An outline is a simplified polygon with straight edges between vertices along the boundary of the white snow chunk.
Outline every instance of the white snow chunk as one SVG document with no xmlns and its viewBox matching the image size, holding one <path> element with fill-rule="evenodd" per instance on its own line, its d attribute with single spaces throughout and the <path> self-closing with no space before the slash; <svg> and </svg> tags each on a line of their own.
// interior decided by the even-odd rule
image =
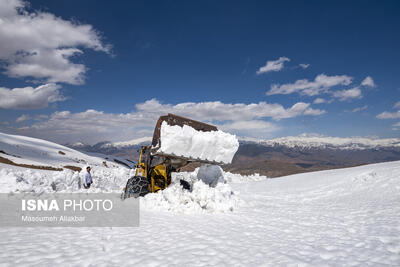
<svg viewBox="0 0 400 267">
<path fill-rule="evenodd" d="M 237 195 L 232 190 L 229 184 L 218 183 L 215 187 L 211 187 L 199 180 L 194 183 L 191 191 L 183 189 L 179 182 L 175 182 L 165 189 L 145 196 L 140 198 L 140 206 L 146 210 L 163 211 L 177 213 L 195 214 L 202 213 L 225 213 L 234 211 L 235 208 L 239 206 L 240 201 Z"/>
<path fill-rule="evenodd" d="M 173 154 L 173 155 L 218 162 L 227 163 L 225 164 L 231 163 L 234 155 L 239 147 L 239 143 L 235 135 L 233 135 L 220 131 L 216 131 L 206 132 L 198 131 L 191 127 L 186 125 L 182 127 L 176 125 L 172 126 L 169 125 L 164 121 L 161 126 L 161 134 L 160 132 L 161 146 L 159 151 L 168 154 Z"/>
<path fill-rule="evenodd" d="M 269 178 L 258 173 L 253 174 L 249 175 L 242 175 L 234 173 L 228 172 L 224 172 L 224 180 L 229 183 L 242 183 L 258 181 L 262 181 L 264 180 Z"/>
<path fill-rule="evenodd" d="M 223 171 L 220 167 L 216 165 L 204 164 L 199 169 L 197 173 L 197 175 L 198 179 L 203 181 L 206 184 L 212 187 L 214 187 L 219 183 L 224 183 L 224 176 Z"/>
</svg>

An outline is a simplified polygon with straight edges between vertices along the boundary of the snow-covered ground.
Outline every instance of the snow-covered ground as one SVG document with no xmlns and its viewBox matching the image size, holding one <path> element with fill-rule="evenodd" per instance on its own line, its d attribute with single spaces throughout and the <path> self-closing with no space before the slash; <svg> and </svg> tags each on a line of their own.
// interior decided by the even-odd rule
<svg viewBox="0 0 400 267">
<path fill-rule="evenodd" d="M 184 191 L 176 184 L 165 191 L 149 195 L 142 200 L 140 226 L 136 228 L 0 228 L 0 261 L 3 265 L 68 266 L 209 266 L 344 266 L 398 266 L 400 262 L 400 161 L 351 168 L 300 174 L 273 179 L 257 176 L 242 177 L 238 175 L 223 173 L 227 183 L 211 187 L 200 181 L 195 182 L 198 188 L 190 192 Z M 0 181 L 9 185 L 28 181 L 52 179 L 51 171 L 27 170 L 1 164 Z M 115 189 L 123 185 L 122 181 L 130 173 L 105 173 L 97 172 L 94 191 L 111 186 Z M 174 178 L 195 179 L 197 173 L 183 173 Z M 109 185 L 96 186 L 100 179 L 109 180 Z M 185 203 L 193 206 L 190 213 L 184 207 Z M 221 207 L 226 204 L 228 208 L 207 209 L 208 204 L 212 207 Z"/>
<path fill-rule="evenodd" d="M 89 155 L 55 143 L 39 139 L 24 136 L 12 135 L 0 133 L 0 157 L 7 159 L 17 164 L 23 164 L 37 166 L 57 168 L 66 168 L 63 166 L 71 166 L 78 167 L 83 169 L 89 165 L 91 166 L 111 168 L 124 168 L 116 162 L 122 162 L 127 166 L 133 167 L 135 165 L 131 162 L 117 157 L 98 154 Z"/>
</svg>

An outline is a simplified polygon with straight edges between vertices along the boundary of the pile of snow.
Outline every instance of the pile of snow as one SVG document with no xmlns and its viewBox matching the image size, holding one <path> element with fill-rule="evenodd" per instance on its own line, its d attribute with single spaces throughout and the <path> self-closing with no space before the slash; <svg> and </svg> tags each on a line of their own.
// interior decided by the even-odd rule
<svg viewBox="0 0 400 267">
<path fill-rule="evenodd" d="M 219 166 L 213 165 L 205 164 L 191 172 L 173 173 L 172 177 L 173 183 L 166 189 L 153 194 L 149 194 L 141 199 L 141 207 L 147 210 L 166 211 L 177 213 L 225 213 L 234 211 L 238 208 L 242 202 L 237 193 L 231 187 L 230 183 L 240 183 L 264 180 L 268 178 L 258 174 L 246 176 L 223 171 Z M 192 191 L 184 190 L 180 184 L 180 180 L 186 180 L 192 187 Z"/>
<path fill-rule="evenodd" d="M 229 184 L 221 183 L 216 184 L 214 187 L 211 187 L 200 180 L 198 180 L 193 183 L 191 191 L 183 189 L 178 180 L 172 184 L 166 189 L 153 194 L 149 194 L 140 199 L 140 203 L 141 207 L 147 210 L 164 211 L 179 213 L 185 213 L 189 214 L 198 213 L 222 213 L 235 211 L 239 204 L 239 200 L 237 193 L 233 192 Z"/>
<path fill-rule="evenodd" d="M 161 126 L 160 138 L 161 142 L 161 146 L 158 151 L 160 152 L 173 155 L 218 162 L 226 163 L 231 163 L 233 157 L 239 147 L 239 143 L 236 136 L 220 131 L 215 131 L 207 132 L 197 131 L 192 127 L 185 125 L 181 127 L 177 125 L 171 126 L 164 121 Z"/>
<path fill-rule="evenodd" d="M 86 192 L 90 193 L 111 192 L 120 192 L 125 185 L 127 180 L 134 175 L 134 170 L 125 168 L 116 168 L 94 167 L 91 172 L 94 182 L 89 190 L 83 189 L 82 183 L 85 173 L 84 169 L 80 173 L 69 170 L 57 171 L 51 171 L 35 170 L 16 167 L 10 168 L 6 165 L 0 164 L 0 193 L 21 192 L 50 193 L 55 193 Z"/>
<path fill-rule="evenodd" d="M 325 148 L 342 149 L 344 150 L 355 149 L 359 150 L 368 149 L 390 147 L 396 147 L 400 148 L 400 138 L 377 139 L 361 137 L 352 137 L 348 138 L 332 137 L 320 135 L 315 135 L 303 134 L 299 136 L 292 136 L 284 137 L 268 140 L 259 140 L 258 143 L 267 146 L 271 146 L 280 145 L 285 146 L 291 148 L 297 147 L 304 148 Z"/>
</svg>

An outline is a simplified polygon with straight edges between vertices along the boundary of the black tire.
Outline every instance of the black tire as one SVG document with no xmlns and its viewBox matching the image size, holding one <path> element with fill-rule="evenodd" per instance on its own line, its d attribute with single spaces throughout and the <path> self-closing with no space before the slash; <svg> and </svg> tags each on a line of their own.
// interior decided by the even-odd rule
<svg viewBox="0 0 400 267">
<path fill-rule="evenodd" d="M 148 192 L 149 194 L 148 183 L 149 185 L 147 178 L 142 176 L 135 176 L 130 178 L 127 182 L 127 183 L 124 194 L 124 199 L 127 198 L 132 197 L 136 198 L 140 196 L 145 196 Z"/>
</svg>

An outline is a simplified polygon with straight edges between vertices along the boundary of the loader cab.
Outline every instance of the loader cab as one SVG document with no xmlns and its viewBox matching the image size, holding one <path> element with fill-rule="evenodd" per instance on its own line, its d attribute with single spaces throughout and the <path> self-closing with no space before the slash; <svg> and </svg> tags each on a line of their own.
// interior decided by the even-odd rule
<svg viewBox="0 0 400 267">
<path fill-rule="evenodd" d="M 147 177 L 148 173 L 148 168 L 150 164 L 149 164 L 151 160 L 150 147 L 151 146 L 142 146 L 139 152 L 139 160 L 137 165 L 136 166 L 136 176 L 142 176 Z"/>
<path fill-rule="evenodd" d="M 159 190 L 165 189 L 171 182 L 171 169 L 168 164 L 166 164 L 164 157 L 154 156 L 151 153 L 151 146 L 142 146 L 140 152 L 139 161 L 137 165 L 136 172 L 135 176 L 142 177 L 146 178 L 148 183 L 148 192 L 156 192 Z"/>
</svg>

